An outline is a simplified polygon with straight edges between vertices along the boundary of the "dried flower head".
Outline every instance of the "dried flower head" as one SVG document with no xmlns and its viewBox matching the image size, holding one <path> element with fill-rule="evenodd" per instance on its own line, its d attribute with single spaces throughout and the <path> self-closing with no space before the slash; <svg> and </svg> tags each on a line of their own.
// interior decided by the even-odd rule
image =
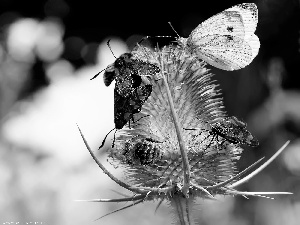
<svg viewBox="0 0 300 225">
<path fill-rule="evenodd" d="M 247 133 L 247 139 L 243 139 L 243 136 L 236 137 L 231 135 L 230 139 L 216 133 L 216 123 L 220 127 L 228 117 L 224 111 L 223 103 L 216 85 L 212 79 L 212 75 L 205 67 L 205 63 L 184 51 L 179 47 L 170 45 L 161 49 L 151 49 L 139 45 L 132 53 L 133 57 L 158 66 L 162 72 L 157 76 L 148 76 L 142 77 L 152 84 L 152 92 L 139 113 L 134 114 L 135 122 L 117 132 L 115 147 L 110 149 L 108 153 L 111 163 L 125 167 L 125 172 L 128 182 L 123 182 L 114 177 L 110 172 L 105 169 L 92 152 L 82 134 L 85 144 L 93 157 L 104 172 L 120 185 L 134 193 L 133 197 L 107 200 L 101 199 L 91 200 L 100 202 L 127 201 L 134 202 L 124 208 L 149 200 L 157 199 L 161 201 L 167 200 L 174 204 L 180 224 L 192 224 L 191 209 L 193 201 L 196 197 L 205 198 L 214 198 L 215 194 L 230 195 L 250 195 L 273 194 L 277 193 L 249 193 L 237 191 L 233 188 L 251 178 L 255 172 L 241 179 L 241 176 L 254 167 L 260 160 L 242 172 L 236 173 L 236 162 L 240 157 L 242 140 L 247 144 L 255 139 Z M 246 124 L 234 119 L 235 126 L 245 129 Z M 256 171 L 257 172 L 266 166 L 270 160 Z M 229 125 L 228 129 L 233 129 Z"/>
<path fill-rule="evenodd" d="M 211 140 L 210 125 L 226 116 L 222 110 L 223 104 L 215 85 L 211 79 L 212 74 L 204 67 L 204 63 L 191 56 L 186 54 L 178 48 L 173 46 L 166 47 L 161 50 L 152 51 L 141 46 L 132 53 L 137 57 L 159 65 L 163 70 L 167 81 L 167 85 L 164 82 L 163 78 L 157 81 L 150 77 L 153 88 L 151 95 L 139 114 L 135 114 L 136 122 L 120 132 L 116 139 L 116 147 L 110 150 L 109 156 L 126 166 L 130 171 L 130 176 L 135 185 L 154 188 L 167 187 L 171 190 L 174 185 L 179 187 L 183 186 L 183 175 L 184 171 L 178 137 L 168 98 L 167 86 L 171 96 L 184 143 L 190 169 L 190 181 L 196 185 L 203 186 L 210 186 L 228 179 L 235 172 L 234 162 L 239 156 L 242 150 L 239 146 L 226 142 L 221 143 L 218 139 Z M 202 194 L 202 189 L 198 193 L 195 186 L 190 186 L 190 191 L 197 195 Z"/>
</svg>

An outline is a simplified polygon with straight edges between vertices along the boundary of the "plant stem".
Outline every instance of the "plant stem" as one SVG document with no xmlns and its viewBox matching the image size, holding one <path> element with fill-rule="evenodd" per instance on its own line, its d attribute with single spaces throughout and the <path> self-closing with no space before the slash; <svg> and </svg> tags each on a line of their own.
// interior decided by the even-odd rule
<svg viewBox="0 0 300 225">
<path fill-rule="evenodd" d="M 177 195 L 175 194 L 171 200 L 171 204 L 176 211 L 175 211 L 178 216 L 178 219 L 175 224 L 182 225 L 192 225 L 195 223 L 192 221 L 191 214 L 191 209 L 190 204 L 192 200 L 191 198 L 186 198 L 181 195 Z"/>
<path fill-rule="evenodd" d="M 188 197 L 189 188 L 190 184 L 190 168 L 188 160 L 187 152 L 183 138 L 183 137 L 179 124 L 177 115 L 175 111 L 174 105 L 172 97 L 167 80 L 163 73 L 163 62 L 161 63 L 162 69 L 162 75 L 164 84 L 166 89 L 168 100 L 170 106 L 171 112 L 171 114 L 173 118 L 176 132 L 178 140 L 180 150 L 182 158 L 183 168 L 183 173 L 184 177 L 182 191 L 185 197 Z"/>
</svg>

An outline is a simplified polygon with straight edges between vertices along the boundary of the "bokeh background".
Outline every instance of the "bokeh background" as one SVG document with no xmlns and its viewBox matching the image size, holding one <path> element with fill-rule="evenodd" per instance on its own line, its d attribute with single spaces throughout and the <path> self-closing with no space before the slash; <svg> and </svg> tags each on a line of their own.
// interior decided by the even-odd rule
<svg viewBox="0 0 300 225">
<path fill-rule="evenodd" d="M 154 213 L 157 202 L 140 205 L 109 216 L 95 222 L 92 221 L 108 212 L 123 206 L 125 204 L 76 202 L 75 199 L 116 198 L 125 192 L 105 176 L 93 161 L 84 146 L 76 127 L 77 122 L 80 126 L 92 148 L 96 149 L 100 145 L 105 134 L 113 127 L 113 86 L 105 88 L 101 77 L 90 82 L 91 77 L 115 60 L 105 42 L 110 39 L 113 52 L 117 56 L 130 50 L 139 39 L 146 35 L 167 35 L 176 36 L 168 24 L 169 20 L 180 36 L 186 37 L 202 21 L 242 1 L 204 1 L 162 2 L 146 1 L 137 3 L 87 0 L 83 1 L 49 0 L 32 1 L 10 0 L 0 0 L 0 204 L 0 224 L 24 224 L 28 223 L 65 225 L 70 224 L 129 224 L 133 225 L 156 224 L 169 224 L 173 221 L 169 209 L 165 203 Z M 240 189 L 247 191 L 289 191 L 295 194 L 291 196 L 275 196 L 275 200 L 260 198 L 222 197 L 217 201 L 199 201 L 195 213 L 199 224 L 232 224 L 297 225 L 300 220 L 300 67 L 299 41 L 300 13 L 298 0 L 261 0 L 256 2 L 259 12 L 259 21 L 256 33 L 261 42 L 260 52 L 251 64 L 244 69 L 232 72 L 222 71 L 208 66 L 218 82 L 222 91 L 227 112 L 247 121 L 249 130 L 260 140 L 260 146 L 254 149 L 246 147 L 238 166 L 240 170 L 264 156 L 269 159 L 288 139 L 292 141 L 288 147 L 271 165 Z M 122 171 L 116 170 L 106 161 L 105 155 L 98 153 L 103 162 L 117 177 L 122 178 Z"/>
</svg>

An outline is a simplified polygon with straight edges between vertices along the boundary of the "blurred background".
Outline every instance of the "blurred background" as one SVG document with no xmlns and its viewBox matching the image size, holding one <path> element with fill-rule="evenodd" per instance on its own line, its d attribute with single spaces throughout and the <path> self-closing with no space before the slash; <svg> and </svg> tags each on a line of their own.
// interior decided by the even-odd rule
<svg viewBox="0 0 300 225">
<path fill-rule="evenodd" d="M 107 132 L 114 127 L 113 118 L 113 85 L 105 87 L 101 77 L 92 81 L 88 80 L 115 60 L 105 42 L 111 38 L 111 48 L 116 56 L 128 51 L 145 35 L 167 35 L 176 36 L 168 24 L 169 20 L 180 36 L 187 37 L 196 26 L 206 19 L 242 1 L 188 1 L 173 3 L 148 1 L 130 5 L 127 1 L 119 2 L 48 0 L 33 1 L 9 0 L 0 0 L 0 219 L 1 224 L 24 224 L 28 223 L 65 225 L 70 224 L 169 224 L 173 221 L 169 209 L 165 203 L 154 213 L 157 202 L 140 205 L 109 216 L 93 223 L 93 220 L 125 204 L 75 202 L 76 199 L 109 198 L 122 197 L 118 192 L 126 193 L 105 176 L 91 158 L 82 141 L 76 127 L 78 123 L 92 148 L 97 149 Z M 300 19 L 299 0 L 261 0 L 256 2 L 259 12 L 259 20 L 256 33 L 261 42 L 261 47 L 258 55 L 251 64 L 244 69 L 232 72 L 221 71 L 208 65 L 221 87 L 227 113 L 247 121 L 250 132 L 260 140 L 260 146 L 254 149 L 246 147 L 237 167 L 242 170 L 263 156 L 269 158 L 288 140 L 292 141 L 285 151 L 268 167 L 248 183 L 243 185 L 239 190 L 252 191 L 289 191 L 295 194 L 291 196 L 275 196 L 275 200 L 260 198 L 226 197 L 216 201 L 200 201 L 196 213 L 199 224 L 275 224 L 296 225 L 300 220 L 300 68 L 299 39 Z M 117 177 L 122 178 L 122 171 L 116 170 L 106 161 L 105 155 L 99 155 L 104 163 Z"/>
</svg>

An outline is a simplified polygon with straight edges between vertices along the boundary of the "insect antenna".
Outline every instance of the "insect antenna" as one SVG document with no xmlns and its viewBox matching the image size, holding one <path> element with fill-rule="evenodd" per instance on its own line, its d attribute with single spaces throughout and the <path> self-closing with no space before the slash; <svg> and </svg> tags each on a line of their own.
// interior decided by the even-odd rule
<svg viewBox="0 0 300 225">
<path fill-rule="evenodd" d="M 115 58 L 117 58 L 114 54 L 111 48 L 110 43 L 111 39 L 110 38 L 107 42 L 107 44 L 112 54 Z"/>
<path fill-rule="evenodd" d="M 107 46 L 108 46 L 111 52 L 114 57 L 115 59 L 116 57 L 113 52 L 111 48 L 110 43 L 111 39 L 110 38 L 107 42 Z M 102 70 L 92 77 L 90 80 L 92 80 L 99 76 L 100 73 L 106 70 L 107 69 L 102 69 Z"/>
<path fill-rule="evenodd" d="M 168 24 L 169 24 L 171 28 L 175 33 L 178 37 L 179 39 L 180 37 L 180 36 L 174 28 L 171 23 L 172 22 L 168 22 Z"/>
<path fill-rule="evenodd" d="M 89 80 L 91 80 L 95 79 L 98 75 L 99 77 L 99 74 L 105 70 L 107 69 L 103 69 L 95 75 Z"/>
</svg>

